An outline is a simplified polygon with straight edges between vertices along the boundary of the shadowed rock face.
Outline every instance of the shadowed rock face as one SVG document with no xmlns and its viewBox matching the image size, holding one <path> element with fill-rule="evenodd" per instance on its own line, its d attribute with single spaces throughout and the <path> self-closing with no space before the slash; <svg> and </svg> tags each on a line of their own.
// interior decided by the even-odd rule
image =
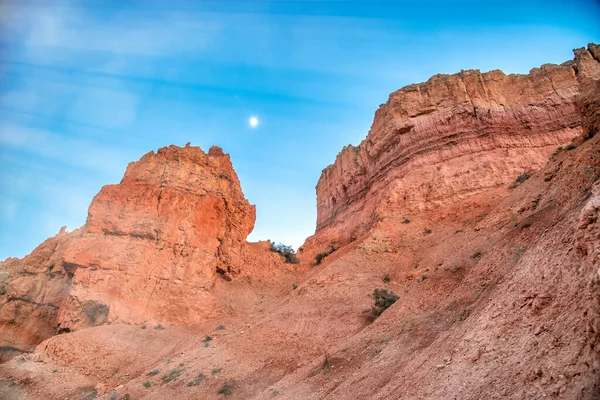
<svg viewBox="0 0 600 400">
<path fill-rule="evenodd" d="M 145 155 L 137 162 L 130 164 L 120 184 L 104 186 L 91 203 L 86 224 L 80 229 L 67 234 L 64 229 L 56 236 L 49 239 L 22 260 L 10 259 L 0 264 L 0 346 L 11 351 L 25 350 L 54 334 L 113 321 L 138 322 L 155 320 L 190 324 L 218 313 L 219 306 L 210 291 L 218 278 L 232 279 L 240 270 L 238 255 L 254 225 L 255 209 L 244 197 L 236 174 L 227 155 L 215 146 L 206 154 L 199 148 L 170 146 Z"/>
<path fill-rule="evenodd" d="M 317 185 L 317 237 L 327 237 L 328 243 L 345 244 L 369 230 L 376 222 L 390 218 L 400 218 L 407 213 L 468 200 L 472 196 L 494 189 L 504 189 L 517 176 L 525 172 L 539 169 L 558 146 L 568 143 L 582 132 L 581 117 L 574 102 L 579 93 L 600 77 L 600 52 L 597 45 L 590 44 L 588 49 L 575 49 L 575 60 L 559 65 L 547 65 L 531 70 L 528 75 L 506 75 L 500 71 L 481 73 L 476 69 L 453 75 L 436 75 L 424 83 L 407 86 L 391 94 L 388 101 L 378 109 L 368 136 L 358 147 L 348 146 L 341 151 L 333 164 L 324 169 Z"/>
</svg>

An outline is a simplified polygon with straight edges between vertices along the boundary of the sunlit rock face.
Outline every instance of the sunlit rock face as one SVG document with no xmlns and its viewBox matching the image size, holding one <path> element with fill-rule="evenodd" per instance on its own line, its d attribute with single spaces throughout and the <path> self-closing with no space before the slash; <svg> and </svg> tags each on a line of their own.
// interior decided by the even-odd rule
<svg viewBox="0 0 600 400">
<path fill-rule="evenodd" d="M 597 45 L 590 44 L 587 49 L 576 49 L 574 60 L 560 65 L 547 64 L 532 70 L 526 75 L 507 75 L 498 70 L 485 73 L 471 70 L 452 75 L 436 75 L 424 83 L 407 86 L 391 94 L 386 104 L 382 104 L 376 112 L 370 132 L 359 146 L 347 146 L 338 155 L 334 163 L 324 169 L 317 185 L 317 238 L 327 246 L 331 243 L 345 244 L 368 231 L 380 220 L 403 218 L 407 213 L 468 201 L 476 195 L 498 188 L 500 196 L 507 194 L 506 188 L 514 178 L 524 172 L 540 169 L 558 146 L 566 144 L 582 132 L 581 117 L 575 106 L 575 100 L 579 93 L 600 77 L 600 52 Z M 310 248 L 313 241 L 309 240 L 306 247 Z"/>
<path fill-rule="evenodd" d="M 198 147 L 169 146 L 144 155 L 139 161 L 130 164 L 120 184 L 104 186 L 91 203 L 86 224 L 82 228 L 70 233 L 64 231 L 46 241 L 23 259 L 8 259 L 0 265 L 0 345 L 10 354 L 31 349 L 33 345 L 56 333 L 117 321 L 136 323 L 155 321 L 191 324 L 219 313 L 220 306 L 211 291 L 217 280 L 234 278 L 241 268 L 239 254 L 244 250 L 246 236 L 254 229 L 255 207 L 244 198 L 239 181 L 228 156 L 215 146 L 205 153 Z"/>
</svg>

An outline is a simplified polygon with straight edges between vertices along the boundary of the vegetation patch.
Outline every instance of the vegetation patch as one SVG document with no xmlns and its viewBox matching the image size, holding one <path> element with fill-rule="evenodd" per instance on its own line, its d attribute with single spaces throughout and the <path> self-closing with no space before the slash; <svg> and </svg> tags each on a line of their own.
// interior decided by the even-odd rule
<svg viewBox="0 0 600 400">
<path fill-rule="evenodd" d="M 187 386 L 190 387 L 194 386 L 198 386 L 201 384 L 205 377 L 203 373 L 199 373 L 192 381 L 188 382 Z"/>
<path fill-rule="evenodd" d="M 235 382 L 233 381 L 228 381 L 224 383 L 218 391 L 217 393 L 219 394 L 226 395 L 226 396 L 231 394 L 233 389 L 235 385 Z"/>
<path fill-rule="evenodd" d="M 154 368 L 154 369 L 147 373 L 146 375 L 149 376 L 154 376 L 159 374 L 161 370 L 158 368 Z"/>
<path fill-rule="evenodd" d="M 107 321 L 107 317 L 109 312 L 109 307 L 105 304 L 92 300 L 88 300 L 83 304 L 82 311 L 87 318 L 91 325 L 99 325 L 103 324 Z"/>
<path fill-rule="evenodd" d="M 518 261 L 525 252 L 527 251 L 527 247 L 520 247 L 516 249 L 514 257 L 514 261 Z"/>
<path fill-rule="evenodd" d="M 270 247 L 270 251 L 278 253 L 284 256 L 286 263 L 297 264 L 300 262 L 296 255 L 295 250 L 291 246 L 285 245 L 281 243 L 275 244 L 277 243 L 271 243 Z"/>
<path fill-rule="evenodd" d="M 179 368 L 172 368 L 168 373 L 164 374 L 161 378 L 162 383 L 168 383 L 176 379 L 181 375 L 183 370 Z"/>
<path fill-rule="evenodd" d="M 374 306 L 372 306 L 371 313 L 374 318 L 373 319 L 379 316 L 388 308 L 400 298 L 392 291 L 386 289 L 376 288 L 373 293 L 373 297 L 375 302 Z"/>
<path fill-rule="evenodd" d="M 218 367 L 216 368 L 212 368 L 211 373 L 213 375 L 214 375 L 222 371 L 222 368 Z"/>
<path fill-rule="evenodd" d="M 530 178 L 532 175 L 526 171 L 526 172 L 520 175 L 516 178 L 514 183 L 509 186 L 509 189 L 513 189 L 519 186 Z"/>
<path fill-rule="evenodd" d="M 325 354 L 325 358 L 323 364 L 319 367 L 311 372 L 311 373 L 307 376 L 312 377 L 322 372 L 326 374 L 328 374 L 331 370 L 331 363 L 328 354 Z"/>
<path fill-rule="evenodd" d="M 333 246 L 330 246 L 330 249 L 327 251 L 319 253 L 315 256 L 316 265 L 320 265 L 324 258 L 331 254 L 338 249 Z"/>
</svg>

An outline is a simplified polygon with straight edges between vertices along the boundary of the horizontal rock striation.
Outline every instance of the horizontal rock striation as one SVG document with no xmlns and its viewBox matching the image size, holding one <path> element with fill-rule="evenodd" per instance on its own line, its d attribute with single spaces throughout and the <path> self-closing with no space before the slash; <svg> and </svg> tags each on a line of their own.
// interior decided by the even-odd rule
<svg viewBox="0 0 600 400">
<path fill-rule="evenodd" d="M 359 146 L 347 146 L 338 155 L 334 163 L 323 170 L 317 185 L 317 235 L 327 236 L 334 242 L 342 244 L 369 230 L 376 222 L 386 218 L 398 218 L 412 212 L 455 203 L 492 189 L 505 189 L 520 173 L 540 169 L 559 145 L 565 145 L 582 132 L 581 118 L 575 103 L 579 92 L 600 78 L 600 52 L 598 46 L 590 44 L 587 49 L 575 49 L 575 59 L 560 65 L 547 64 L 532 70 L 526 75 L 506 75 L 498 70 L 482 73 L 477 70 L 463 71 L 453 75 L 436 75 L 424 83 L 407 86 L 391 94 L 388 101 L 377 110 L 369 133 Z"/>
</svg>

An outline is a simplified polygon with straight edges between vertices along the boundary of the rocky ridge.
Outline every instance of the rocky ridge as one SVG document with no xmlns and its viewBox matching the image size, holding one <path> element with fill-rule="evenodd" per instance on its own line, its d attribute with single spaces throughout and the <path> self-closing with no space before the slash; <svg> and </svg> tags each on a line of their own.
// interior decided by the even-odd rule
<svg viewBox="0 0 600 400">
<path fill-rule="evenodd" d="M 560 65 L 547 64 L 531 70 L 528 75 L 507 75 L 498 70 L 485 73 L 475 70 L 464 71 L 453 75 L 436 75 L 424 83 L 410 85 L 391 94 L 387 102 L 379 107 L 368 135 L 357 147 L 349 145 L 340 152 L 333 164 L 324 169 L 317 185 L 317 226 L 315 246 L 320 249 L 349 243 L 367 232 L 379 221 L 390 219 L 400 220 L 413 211 L 429 209 L 459 202 L 467 202 L 478 194 L 497 189 L 499 198 L 507 195 L 506 188 L 515 176 L 540 169 L 559 145 L 565 145 L 582 133 L 581 118 L 574 102 L 578 95 L 600 77 L 600 47 L 590 43 L 587 49 L 575 49 L 575 59 Z"/>
</svg>

